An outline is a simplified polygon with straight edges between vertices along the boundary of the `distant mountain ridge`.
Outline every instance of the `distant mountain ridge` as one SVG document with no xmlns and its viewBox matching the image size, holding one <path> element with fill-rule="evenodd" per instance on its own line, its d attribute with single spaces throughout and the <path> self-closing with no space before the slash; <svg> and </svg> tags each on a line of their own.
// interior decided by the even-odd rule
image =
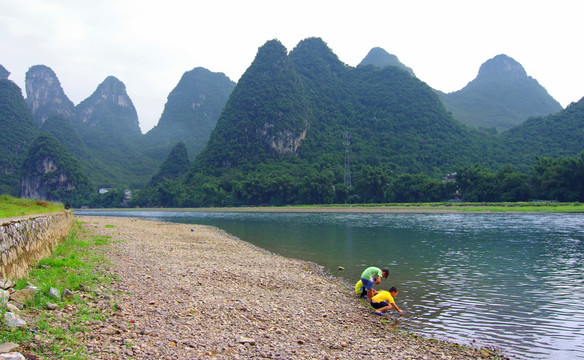
<svg viewBox="0 0 584 360">
<path fill-rule="evenodd" d="M 505 55 L 498 55 L 482 64 L 477 77 L 460 90 L 449 94 L 439 93 L 441 100 L 456 119 L 473 128 L 494 128 L 500 131 L 507 130 L 522 123 L 530 117 L 535 116 L 548 115 L 562 110 L 562 106 L 548 94 L 546 90 L 534 79 L 528 76 L 523 67 L 513 59 Z"/>
<path fill-rule="evenodd" d="M 31 112 L 40 127 L 52 116 L 59 115 L 67 120 L 61 120 L 64 127 L 68 121 L 76 129 L 67 136 L 59 136 L 54 126 L 52 131 L 67 148 L 87 149 L 74 153 L 82 163 L 85 172 L 99 187 L 111 187 L 117 184 L 137 184 L 148 181 L 150 173 L 155 171 L 159 163 L 141 154 L 136 143 L 141 136 L 137 113 L 125 89 L 125 85 L 113 76 L 107 77 L 89 97 L 76 106 L 66 96 L 55 73 L 48 67 L 41 65 L 31 66 L 27 72 L 26 77 L 27 102 Z M 72 145 L 79 140 L 75 137 L 80 136 L 82 145 Z"/>
<path fill-rule="evenodd" d="M 581 130 L 584 126 L 582 100 L 564 110 L 516 61 L 502 54 L 484 63 L 475 79 L 459 92 L 440 94 L 413 75 L 413 71 L 382 49 L 374 48 L 356 68 L 341 62 L 321 38 L 309 38 L 302 41 L 290 52 L 276 39 L 261 46 L 254 60 L 236 85 L 223 74 L 199 68 L 185 72 L 169 96 L 159 123 L 145 135 L 141 134 L 137 113 L 121 81 L 111 76 L 106 78 L 89 97 L 76 106 L 67 98 L 54 72 L 44 65 L 32 66 L 27 74 L 27 99 L 11 80 L 0 80 L 0 127 L 4 148 L 20 150 L 0 156 L 0 172 L 11 175 L 0 180 L 0 189 L 13 191 L 18 168 L 27 146 L 43 131 L 52 134 L 63 146 L 56 155 L 67 152 L 73 155 L 94 186 L 133 188 L 167 183 L 172 186 L 183 182 L 191 188 L 205 184 L 209 176 L 216 176 L 223 187 L 239 194 L 252 193 L 254 181 L 273 181 L 275 192 L 282 192 L 280 201 L 285 201 L 285 192 L 296 191 L 314 203 L 330 201 L 335 192 L 343 193 L 343 166 L 348 148 L 354 182 L 363 189 L 374 188 L 363 180 L 376 172 L 391 174 L 422 174 L 439 177 L 461 164 L 479 164 L 495 169 L 507 163 L 526 171 L 536 156 L 575 155 L 584 148 Z M 543 103 L 550 99 L 561 109 L 548 115 L 518 115 L 516 108 L 532 109 L 534 98 Z M 505 129 L 511 120 L 505 118 L 501 124 L 488 123 L 493 119 L 503 119 L 499 112 L 510 113 L 518 124 L 500 134 L 474 130 L 473 127 Z M 487 114 L 482 123 L 464 126 L 460 108 L 472 114 Z M 300 188 L 286 188 L 290 178 L 299 179 Z M 212 181 L 204 191 L 226 191 Z M 59 191 L 72 187 L 66 183 L 50 191 Z M 310 187 L 316 184 L 323 188 L 317 191 Z M 188 171 L 189 157 L 194 159 Z M 446 104 L 445 98 L 457 100 Z"/>
<path fill-rule="evenodd" d="M 58 114 L 70 119 L 74 117 L 74 105 L 65 94 L 57 77 L 53 70 L 46 66 L 42 65 L 34 65 L 27 71 L 25 80 L 27 97 L 26 101 L 38 126 L 42 126 L 49 116 Z"/>
<path fill-rule="evenodd" d="M 413 76 L 415 76 L 414 71 L 409 67 L 404 64 L 399 60 L 397 56 L 390 54 L 383 49 L 379 47 L 373 47 L 366 56 L 357 66 L 361 66 L 372 65 L 377 67 L 392 66 L 396 66 L 408 72 Z"/>
<path fill-rule="evenodd" d="M 8 112 L 5 116 L 0 113 L 0 125 L 10 126 L 3 134 L 9 149 L 22 149 L 15 141 L 19 138 L 9 135 L 14 131 L 22 133 L 26 115 L 36 120 L 29 126 L 34 136 L 41 130 L 51 133 L 72 154 L 80 161 L 83 170 L 97 187 L 141 187 L 147 183 L 174 146 L 181 141 L 188 146 L 194 156 L 202 149 L 234 85 L 224 74 L 211 72 L 200 67 L 187 72 L 175 90 L 169 97 L 169 102 L 158 126 L 145 136 L 141 134 L 136 110 L 126 92 L 124 84 L 113 76 L 107 77 L 90 96 L 76 106 L 66 96 L 55 73 L 46 65 L 34 65 L 27 71 L 25 88 L 27 92 L 26 100 L 22 97 L 22 93 L 12 81 L 6 79 L 6 85 L 15 87 L 17 93 L 3 95 Z M 5 177 L 6 187 L 0 184 L 4 191 L 16 196 L 18 183 L 17 172 L 20 161 L 16 161 L 17 157 L 9 156 L 0 170 L 10 172 L 12 177 Z M 13 123 L 7 121 L 15 111 L 12 106 L 21 106 L 19 120 Z M 8 77 L 10 73 L 4 67 L 1 75 Z M 25 147 L 19 152 L 18 158 L 24 157 Z M 20 105 L 15 105 L 19 98 L 23 101 Z M 26 144 L 30 144 L 34 138 L 30 138 Z"/>
<path fill-rule="evenodd" d="M 144 152 L 155 159 L 163 160 L 177 143 L 181 142 L 185 144 L 189 156 L 193 158 L 204 148 L 211 132 L 214 128 L 221 112 L 234 87 L 235 83 L 222 73 L 214 73 L 200 66 L 184 73 L 179 82 L 169 95 L 160 119 L 157 125 L 144 135 L 141 141 Z"/>
<path fill-rule="evenodd" d="M 378 68 L 367 66 L 351 68 L 342 63 L 321 38 L 310 38 L 300 42 L 288 55 L 284 46 L 276 40 L 271 40 L 259 49 L 256 57 L 235 88 L 212 134 L 207 147 L 195 161 L 194 170 L 224 168 L 238 168 L 296 158 L 313 163 L 320 163 L 329 155 L 327 167 L 343 163 L 343 136 L 347 131 L 351 137 L 355 167 L 384 164 L 401 172 L 433 172 L 432 168 L 444 170 L 462 157 L 470 156 L 468 160 L 478 161 L 480 157 L 471 158 L 473 138 L 479 139 L 448 115 L 432 89 L 408 73 L 393 66 Z M 273 138 L 280 139 L 279 144 L 288 144 L 287 151 L 275 145 Z M 454 151 L 458 151 L 459 159 L 455 160 Z"/>
</svg>

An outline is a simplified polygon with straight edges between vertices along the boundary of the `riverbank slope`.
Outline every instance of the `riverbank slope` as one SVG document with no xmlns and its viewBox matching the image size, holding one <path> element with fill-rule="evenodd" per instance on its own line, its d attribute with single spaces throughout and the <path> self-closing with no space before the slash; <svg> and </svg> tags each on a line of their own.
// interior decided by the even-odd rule
<svg viewBox="0 0 584 360">
<path fill-rule="evenodd" d="M 87 344 L 93 359 L 354 359 L 362 358 L 429 359 L 471 359 L 498 358 L 494 353 L 426 339 L 393 331 L 391 318 L 376 316 L 369 307 L 355 297 L 352 290 L 335 278 L 324 275 L 318 265 L 272 254 L 233 237 L 213 227 L 159 222 L 133 218 L 77 216 L 90 235 L 111 237 L 106 257 L 112 262 L 109 271 L 119 279 L 112 283 L 115 295 L 116 315 L 94 329 L 91 341 Z"/>
</svg>

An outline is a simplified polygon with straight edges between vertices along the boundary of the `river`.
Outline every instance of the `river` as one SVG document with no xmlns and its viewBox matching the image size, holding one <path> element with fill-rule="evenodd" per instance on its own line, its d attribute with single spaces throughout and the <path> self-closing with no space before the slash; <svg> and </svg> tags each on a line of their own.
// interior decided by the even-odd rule
<svg viewBox="0 0 584 360">
<path fill-rule="evenodd" d="M 376 266 L 390 269 L 390 276 L 375 288 L 386 290 L 395 285 L 399 291 L 396 301 L 405 314 L 401 316 L 394 312 L 389 316 L 396 329 L 466 345 L 494 348 L 516 359 L 584 359 L 584 214 L 575 214 L 403 213 L 321 213 L 161 211 L 109 211 L 75 210 L 78 215 L 129 216 L 174 222 L 213 225 L 243 240 L 278 254 L 315 262 L 323 266 L 330 274 L 341 277 L 353 285 L 366 266 Z"/>
</svg>

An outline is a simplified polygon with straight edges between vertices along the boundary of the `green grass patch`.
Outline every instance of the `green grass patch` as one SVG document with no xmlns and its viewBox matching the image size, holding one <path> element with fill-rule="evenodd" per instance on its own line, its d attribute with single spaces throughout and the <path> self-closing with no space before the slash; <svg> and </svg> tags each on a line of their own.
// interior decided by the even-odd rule
<svg viewBox="0 0 584 360">
<path fill-rule="evenodd" d="M 108 245 L 110 242 L 111 236 L 101 236 L 99 237 L 95 237 L 95 244 L 98 245 Z"/>
<path fill-rule="evenodd" d="M 584 204 L 577 202 L 571 203 L 549 202 L 500 202 L 496 203 L 452 202 L 442 202 L 440 203 L 399 203 L 377 204 L 353 204 L 325 206 L 319 205 L 303 206 L 298 208 L 315 209 L 326 207 L 344 209 L 369 209 L 376 208 L 399 211 L 404 210 L 425 212 L 440 211 L 479 212 L 525 212 L 572 213 L 580 213 L 584 212 Z"/>
<path fill-rule="evenodd" d="M 520 213 L 584 213 L 584 204 L 579 202 L 567 203 L 544 201 L 532 201 L 528 202 L 499 202 L 495 203 L 457 202 L 417 203 L 396 203 L 342 204 L 297 205 L 283 206 L 229 207 L 195 208 L 125 208 L 124 211 L 171 211 L 224 212 L 303 212 L 312 211 L 319 212 L 328 211 L 332 212 L 336 211 L 375 212 L 417 212 L 421 213 L 442 212 L 497 212 Z M 109 209 L 91 209 L 95 211 L 114 211 L 119 209 L 111 208 Z"/>
<path fill-rule="evenodd" d="M 571 203 L 549 202 L 537 202 L 501 202 L 497 203 L 451 202 L 429 203 L 383 203 L 361 204 L 331 204 L 309 205 L 301 205 L 277 207 L 268 206 L 262 207 L 228 207 L 206 208 L 169 208 L 163 209 L 169 211 L 177 210 L 194 211 L 213 211 L 236 212 L 243 211 L 256 212 L 260 212 L 281 211 L 279 212 L 312 211 L 318 212 L 325 211 L 353 211 L 358 212 L 362 211 L 373 212 L 377 211 L 382 212 L 418 212 L 422 213 L 443 212 L 494 212 L 525 213 L 584 213 L 584 204 L 577 202 Z M 148 209 L 123 209 L 126 211 L 148 211 Z M 161 209 L 156 209 L 156 211 L 161 211 Z"/>
<path fill-rule="evenodd" d="M 16 198 L 8 195 L 0 195 L 0 218 L 7 218 L 28 215 L 58 212 L 64 210 L 64 205 L 60 203 L 56 203 L 31 199 Z"/>
<path fill-rule="evenodd" d="M 112 276 L 101 269 L 108 264 L 102 253 L 106 250 L 103 246 L 110 243 L 109 237 L 99 237 L 81 229 L 81 223 L 76 222 L 69 235 L 53 252 L 51 256 L 41 260 L 29 271 L 27 276 L 16 281 L 15 289 L 22 289 L 33 285 L 37 290 L 33 299 L 26 304 L 19 314 L 28 324 L 23 328 L 8 328 L 2 319 L 7 310 L 5 306 L 0 306 L 0 343 L 13 342 L 20 345 L 17 351 L 34 355 L 43 359 L 91 359 L 83 340 L 84 334 L 88 332 L 86 324 L 100 322 L 111 316 L 113 304 L 105 311 L 101 308 L 88 305 L 97 295 L 97 289 L 111 289 Z M 65 289 L 73 291 L 73 297 L 58 299 L 50 294 L 50 288 L 56 288 L 62 294 Z M 52 303 L 58 306 L 58 310 L 46 310 L 46 303 Z M 76 311 L 66 311 L 70 307 Z"/>
</svg>

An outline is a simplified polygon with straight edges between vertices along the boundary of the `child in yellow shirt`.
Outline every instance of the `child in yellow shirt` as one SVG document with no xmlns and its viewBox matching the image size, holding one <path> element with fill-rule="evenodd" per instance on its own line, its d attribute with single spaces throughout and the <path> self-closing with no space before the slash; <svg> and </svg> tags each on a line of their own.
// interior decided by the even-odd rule
<svg viewBox="0 0 584 360">
<path fill-rule="evenodd" d="M 375 314 L 378 315 L 383 315 L 383 312 L 395 308 L 399 313 L 403 314 L 403 311 L 399 309 L 399 308 L 396 304 L 394 299 L 397 295 L 398 291 L 396 287 L 392 287 L 387 291 L 379 291 L 376 295 L 372 297 L 371 302 L 371 306 L 376 309 Z"/>
</svg>

